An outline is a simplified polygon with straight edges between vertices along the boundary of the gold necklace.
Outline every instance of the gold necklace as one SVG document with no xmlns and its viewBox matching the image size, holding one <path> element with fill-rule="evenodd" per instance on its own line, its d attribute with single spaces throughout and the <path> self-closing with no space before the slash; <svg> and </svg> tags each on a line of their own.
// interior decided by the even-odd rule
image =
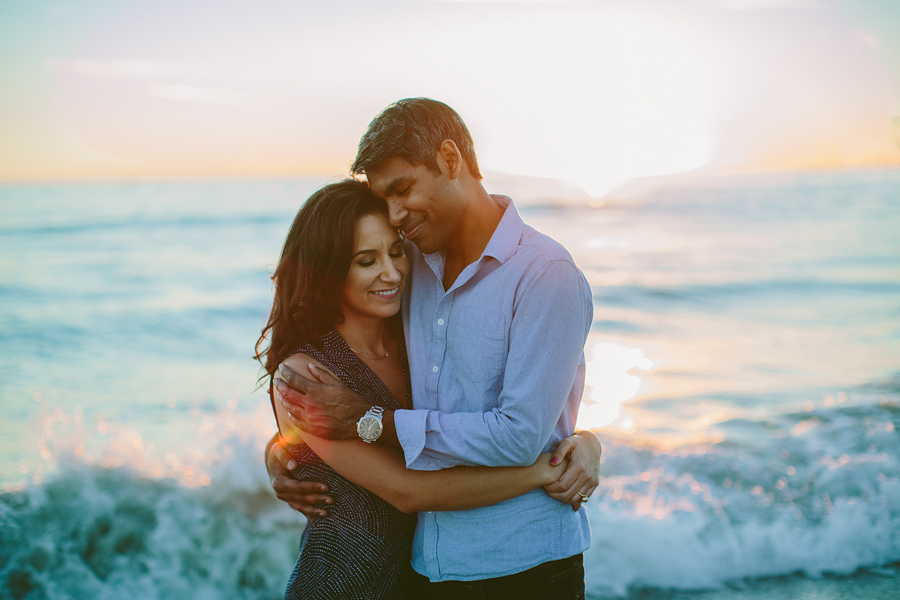
<svg viewBox="0 0 900 600">
<path fill-rule="evenodd" d="M 389 356 L 389 354 L 386 350 L 384 355 L 380 357 L 373 357 L 363 353 L 353 348 L 348 345 L 347 347 L 356 354 L 368 359 L 377 361 L 385 358 Z"/>
</svg>

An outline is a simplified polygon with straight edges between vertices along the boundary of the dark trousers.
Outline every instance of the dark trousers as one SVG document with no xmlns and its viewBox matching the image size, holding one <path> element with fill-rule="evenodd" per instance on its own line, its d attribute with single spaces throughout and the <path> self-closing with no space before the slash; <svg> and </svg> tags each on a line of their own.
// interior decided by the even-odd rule
<svg viewBox="0 0 900 600">
<path fill-rule="evenodd" d="M 502 577 L 473 581 L 448 581 L 432 583 L 425 577 L 408 568 L 404 599 L 417 600 L 585 600 L 585 591 L 583 557 L 579 554 L 568 558 L 544 563 L 526 571 Z"/>
</svg>

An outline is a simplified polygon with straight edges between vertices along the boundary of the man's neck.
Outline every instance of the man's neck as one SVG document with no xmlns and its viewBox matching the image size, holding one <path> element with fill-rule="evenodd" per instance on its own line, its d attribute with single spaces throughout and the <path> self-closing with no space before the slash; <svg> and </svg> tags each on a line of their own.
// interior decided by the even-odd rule
<svg viewBox="0 0 900 600">
<path fill-rule="evenodd" d="M 478 186 L 473 186 L 473 196 L 466 209 L 459 232 L 447 246 L 444 253 L 444 272 L 443 283 L 445 291 L 450 288 L 464 269 L 470 264 L 478 260 L 489 242 L 504 213 L 504 208 L 496 203 L 492 197 L 485 191 L 480 182 L 476 182 Z"/>
</svg>

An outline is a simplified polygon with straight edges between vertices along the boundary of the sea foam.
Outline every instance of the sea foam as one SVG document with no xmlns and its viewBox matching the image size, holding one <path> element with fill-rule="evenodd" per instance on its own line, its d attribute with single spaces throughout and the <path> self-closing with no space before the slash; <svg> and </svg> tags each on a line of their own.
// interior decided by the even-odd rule
<svg viewBox="0 0 900 600">
<path fill-rule="evenodd" d="M 734 580 L 800 573 L 814 578 L 827 573 L 847 575 L 863 567 L 875 567 L 900 561 L 900 441 L 896 429 L 900 404 L 886 401 L 882 404 L 849 406 L 776 416 L 764 423 L 722 423 L 720 428 L 746 441 L 684 446 L 666 451 L 615 440 L 605 443 L 604 479 L 588 506 L 594 541 L 585 558 L 588 590 L 598 596 L 621 596 L 639 588 L 694 589 L 716 588 Z"/>
</svg>

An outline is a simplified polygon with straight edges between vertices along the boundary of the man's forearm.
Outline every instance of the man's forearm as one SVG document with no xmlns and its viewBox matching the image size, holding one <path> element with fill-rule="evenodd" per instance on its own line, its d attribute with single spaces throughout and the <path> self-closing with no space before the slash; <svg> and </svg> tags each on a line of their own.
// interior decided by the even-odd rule
<svg viewBox="0 0 900 600">
<path fill-rule="evenodd" d="M 400 444 L 396 429 L 394 418 L 395 411 L 391 410 L 384 410 L 382 421 L 383 430 L 381 435 L 378 440 L 378 443 L 387 446 L 403 451 L 402 445 Z"/>
</svg>

